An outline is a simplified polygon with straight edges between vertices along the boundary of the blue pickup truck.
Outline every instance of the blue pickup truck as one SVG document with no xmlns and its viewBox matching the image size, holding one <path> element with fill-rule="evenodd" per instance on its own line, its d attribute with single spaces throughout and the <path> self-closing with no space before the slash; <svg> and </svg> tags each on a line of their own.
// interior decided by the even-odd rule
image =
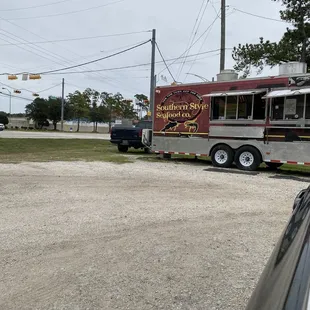
<svg viewBox="0 0 310 310">
<path fill-rule="evenodd" d="M 152 122 L 146 120 L 144 121 L 140 121 L 137 125 L 133 126 L 116 126 L 112 127 L 111 132 L 111 137 L 110 142 L 117 145 L 119 152 L 127 152 L 131 146 L 136 149 L 143 148 L 146 153 L 149 152 L 149 148 L 146 148 L 142 141 L 142 129 L 152 129 Z"/>
</svg>

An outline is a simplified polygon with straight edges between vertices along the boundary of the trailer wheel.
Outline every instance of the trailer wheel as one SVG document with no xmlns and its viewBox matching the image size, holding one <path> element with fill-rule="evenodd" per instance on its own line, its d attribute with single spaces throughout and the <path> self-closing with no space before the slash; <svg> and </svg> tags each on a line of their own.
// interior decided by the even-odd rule
<svg viewBox="0 0 310 310">
<path fill-rule="evenodd" d="M 277 169 L 283 165 L 282 163 L 266 162 L 265 161 L 266 166 L 270 169 L 272 170 L 276 170 Z"/>
<path fill-rule="evenodd" d="M 258 168 L 261 163 L 261 155 L 257 149 L 253 147 L 249 146 L 244 146 L 237 150 L 235 156 L 235 162 L 238 168 L 242 170 L 250 171 L 254 171 Z"/>
<path fill-rule="evenodd" d="M 228 168 L 231 166 L 234 158 L 234 152 L 229 146 L 225 145 L 218 145 L 212 150 L 211 155 L 212 164 L 217 167 Z"/>
<path fill-rule="evenodd" d="M 129 147 L 125 145 L 118 145 L 118 148 L 119 152 L 125 153 L 128 152 Z"/>
</svg>

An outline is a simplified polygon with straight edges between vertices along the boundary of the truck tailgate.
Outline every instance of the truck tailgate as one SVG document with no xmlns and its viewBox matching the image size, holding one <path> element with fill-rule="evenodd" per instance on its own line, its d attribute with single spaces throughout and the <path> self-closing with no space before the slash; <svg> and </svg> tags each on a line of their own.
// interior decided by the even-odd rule
<svg viewBox="0 0 310 310">
<path fill-rule="evenodd" d="M 112 128 L 111 137 L 111 139 L 130 140 L 135 139 L 139 139 L 139 128 Z"/>
</svg>

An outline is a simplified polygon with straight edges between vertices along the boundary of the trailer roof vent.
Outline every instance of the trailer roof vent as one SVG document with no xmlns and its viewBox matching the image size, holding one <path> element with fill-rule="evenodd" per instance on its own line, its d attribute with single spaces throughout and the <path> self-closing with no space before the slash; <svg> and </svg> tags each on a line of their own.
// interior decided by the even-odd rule
<svg viewBox="0 0 310 310">
<path fill-rule="evenodd" d="M 224 69 L 226 70 L 222 70 L 218 75 L 217 73 L 217 81 L 229 81 L 236 80 L 238 79 L 238 75 L 234 70 L 228 69 Z"/>
<path fill-rule="evenodd" d="M 307 64 L 302 62 L 297 62 L 291 62 L 283 63 L 279 65 L 279 75 L 290 75 L 299 74 L 303 74 L 307 73 Z"/>
</svg>

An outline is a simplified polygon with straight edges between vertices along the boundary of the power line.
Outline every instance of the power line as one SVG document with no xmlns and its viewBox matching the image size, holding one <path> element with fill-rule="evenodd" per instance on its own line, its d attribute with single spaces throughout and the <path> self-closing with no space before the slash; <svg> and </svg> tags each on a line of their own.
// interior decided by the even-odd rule
<svg viewBox="0 0 310 310">
<path fill-rule="evenodd" d="M 197 24 L 201 13 L 204 5 L 205 4 L 205 0 L 203 0 L 201 5 L 196 19 L 192 30 L 191 33 L 189 40 L 189 41 L 186 48 L 188 49 L 193 41 L 194 39 L 192 41 L 192 37 L 194 34 L 196 27 Z M 179 73 L 180 67 L 177 74 L 179 75 Z M 181 66 L 183 69 L 183 62 Z M 186 58 L 186 56 L 184 59 L 185 62 Z M 189 50 L 188 51 L 189 53 Z"/>
<path fill-rule="evenodd" d="M 94 39 L 110 37 L 116 37 L 129 35 L 145 33 L 152 32 L 148 30 L 149 31 L 141 31 L 124 33 L 112 34 L 108 35 L 104 35 L 85 37 L 76 38 L 66 39 L 61 39 L 42 41 L 38 41 L 25 43 L 11 44 L 0 44 L 0 46 L 22 45 L 40 44 L 44 44 L 60 42 L 75 41 L 87 40 Z"/>
<path fill-rule="evenodd" d="M 39 47 L 41 50 L 36 49 L 32 50 L 31 50 L 17 46 L 19 48 L 30 53 L 38 56 L 42 58 L 46 59 L 55 63 L 58 64 L 62 65 L 63 64 L 50 58 L 44 55 L 39 54 L 34 51 L 37 51 L 43 53 L 42 51 L 43 49 L 44 53 L 48 53 L 53 55 L 53 53 L 48 50 L 44 48 Z M 24 40 L 14 35 L 9 32 L 7 32 L 7 33 L 12 36 L 5 35 L 7 34 L 0 33 L 0 35 L 4 36 L 12 40 L 17 40 L 11 37 L 14 36 L 18 38 L 20 40 Z M 12 43 L 7 40 L 2 38 L 3 41 Z M 58 57 L 59 59 L 59 56 L 55 56 Z M 14 44 L 14 43 L 11 44 L 15 45 Z M 56 57 L 54 56 L 53 56 L 54 58 Z"/>
<path fill-rule="evenodd" d="M 53 86 L 45 89 L 43 90 L 38 91 L 37 93 L 41 93 L 55 88 L 61 85 L 61 83 L 58 84 Z"/>
<path fill-rule="evenodd" d="M 45 39 L 45 38 L 23 27 L 13 22 L 0 17 L 0 19 L 9 23 L 35 36 L 40 38 Z M 94 73 L 99 76 L 101 81 L 108 84 L 113 85 L 115 86 L 116 84 L 109 82 L 109 84 L 106 80 L 107 77 L 103 77 L 102 75 L 98 73 Z M 61 45 L 56 43 L 52 43 L 52 44 L 58 45 L 63 49 L 67 50 L 79 56 L 81 56 L 75 52 L 73 52 L 67 48 Z M 65 59 L 66 62 L 68 62 L 65 58 L 54 53 L 47 51 L 49 50 L 43 49 L 45 50 L 51 54 L 52 54 L 59 58 Z M 23 39 L 22 39 L 23 41 L 30 42 Z M 42 49 L 44 48 L 42 48 L 38 46 L 38 48 Z M 45 56 L 40 55 L 42 56 L 38 55 L 41 57 L 43 57 Z M 44 57 L 46 58 L 50 60 L 51 59 Z M 103 78 L 105 79 L 103 81 L 102 77 Z M 30 52 L 32 51 L 27 50 Z M 71 63 L 73 62 L 71 61 L 70 61 Z M 110 80 L 112 79 L 110 78 L 109 78 Z M 33 45 L 35 45 L 34 43 Z"/>
<path fill-rule="evenodd" d="M 23 97 L 12 95 L 7 94 L 2 92 L 0 92 L 1 97 L 2 96 L 6 96 L 6 97 L 10 96 L 14 98 L 17 98 L 22 100 L 33 101 L 33 99 L 31 99 Z"/>
<path fill-rule="evenodd" d="M 207 29 L 210 31 L 208 32 L 207 32 L 205 37 L 198 52 L 199 54 L 204 45 L 207 39 L 210 34 L 213 27 L 219 16 L 219 12 L 216 12 L 217 18 L 211 23 Z M 196 61 L 198 56 L 196 54 L 196 56 L 192 63 L 190 67 L 189 72 L 192 70 L 193 66 Z M 186 75 L 184 82 L 185 82 L 188 75 Z"/>
<path fill-rule="evenodd" d="M 193 42 L 192 46 L 189 48 L 191 49 L 205 34 L 209 29 L 207 28 L 199 37 L 195 42 Z M 170 64 L 169 63 L 169 68 L 172 65 L 178 60 L 182 57 L 187 53 L 188 49 L 186 50 L 177 58 L 176 57 L 176 61 L 175 61 Z M 158 75 L 165 71 L 167 69 L 164 69 L 162 70 L 158 73 Z M 214 23 L 218 18 L 217 16 L 214 20 Z M 218 51 L 217 49 L 216 51 Z"/>
<path fill-rule="evenodd" d="M 168 71 L 174 82 L 176 81 L 171 71 L 167 65 L 167 64 L 160 49 L 159 48 L 158 44 L 156 43 L 158 42 L 155 42 L 158 52 L 159 52 L 162 59 Z"/>
<path fill-rule="evenodd" d="M 111 5 L 117 4 L 126 0 L 119 0 L 117 1 L 116 1 L 101 5 L 88 8 L 74 11 L 67 12 L 55 14 L 45 15 L 36 16 L 28 17 L 11 18 L 7 20 L 25 20 L 29 19 L 33 20 L 34 19 L 45 18 L 61 16 L 74 14 L 76 13 L 85 12 L 91 10 L 100 8 L 105 7 Z"/>
<path fill-rule="evenodd" d="M 122 54 L 129 51 L 137 48 L 150 42 L 152 40 L 148 40 L 144 42 L 136 45 L 134 46 L 107 56 L 103 57 L 90 61 L 76 65 L 58 69 L 47 71 L 39 73 L 37 74 L 44 74 L 56 72 L 70 69 L 79 67 L 97 62 Z"/>
<path fill-rule="evenodd" d="M 210 1 L 211 0 L 203 0 L 202 6 L 199 13 L 197 18 L 196 21 L 199 19 L 200 12 L 201 12 L 204 5 L 205 3 L 205 6 L 199 21 L 197 25 L 197 27 L 192 39 L 190 42 L 189 46 L 187 50 L 187 54 L 188 54 L 196 37 L 197 34 L 201 23 L 207 8 Z M 179 79 L 179 77 L 184 67 L 185 62 L 186 58 L 185 58 L 179 70 L 178 69 L 177 79 Z"/>
<path fill-rule="evenodd" d="M 277 19 L 272 18 L 259 15 L 244 11 L 239 9 L 235 7 L 232 7 L 233 9 L 234 10 L 241 13 L 251 16 L 267 20 L 275 21 L 284 23 L 288 23 L 287 22 L 283 20 Z"/>
<path fill-rule="evenodd" d="M 49 6 L 63 3 L 68 2 L 73 0 L 62 0 L 60 1 L 54 2 L 46 4 L 44 4 L 33 6 L 17 8 L 9 9 L 1 9 L 0 12 L 17 11 L 21 10 L 25 10 L 37 8 Z"/>
<path fill-rule="evenodd" d="M 91 70 L 80 71 L 62 72 L 51 73 L 48 75 L 57 75 L 61 74 L 63 75 L 70 74 L 85 73 L 89 73 L 107 71 L 112 71 L 117 70 L 128 69 L 146 66 L 148 66 L 152 63 L 143 63 L 145 64 L 140 64 L 124 66 L 118 67 L 101 69 Z M 220 49 L 214 49 L 216 50 L 211 50 L 203 52 L 196 54 L 186 56 L 188 57 L 193 57 L 197 55 L 202 55 L 220 51 Z M 184 55 L 183 57 L 178 57 L 165 60 L 167 61 L 176 61 L 181 59 L 185 57 Z M 168 67 L 172 65 L 173 64 L 178 64 L 180 63 L 173 62 L 172 64 L 168 65 Z M 1 73 L 0 75 L 7 75 L 11 73 L 9 73 Z M 156 64 L 163 63 L 163 61 L 157 61 Z M 217 53 L 216 55 L 212 55 L 214 56 L 218 55 Z M 233 49 L 231 48 L 226 48 L 229 49 Z"/>
</svg>

